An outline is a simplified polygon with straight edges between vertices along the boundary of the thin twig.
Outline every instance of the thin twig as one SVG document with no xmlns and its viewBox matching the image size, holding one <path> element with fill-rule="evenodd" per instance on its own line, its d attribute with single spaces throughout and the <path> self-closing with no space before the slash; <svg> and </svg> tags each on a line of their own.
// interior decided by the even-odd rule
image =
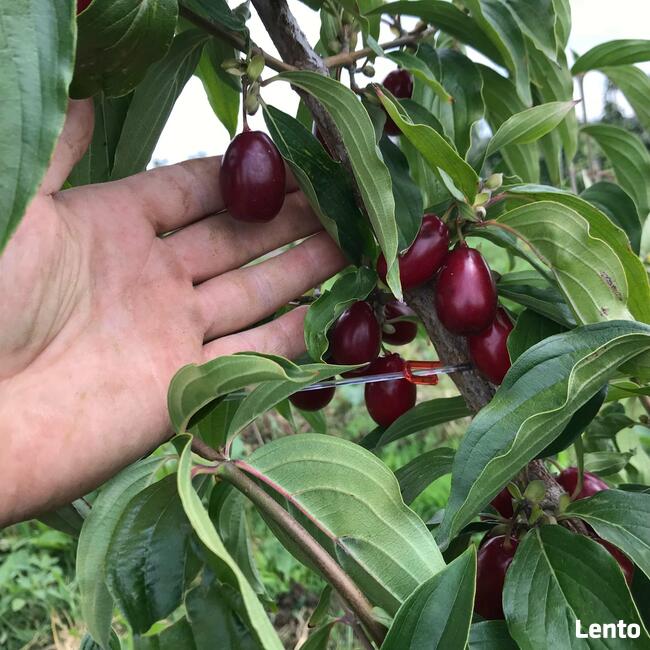
<svg viewBox="0 0 650 650">
<path fill-rule="evenodd" d="M 203 458 L 210 461 L 221 461 L 225 460 L 225 456 L 220 451 L 216 450 L 200 439 L 195 436 L 192 440 L 191 447 L 192 451 Z"/>
</svg>

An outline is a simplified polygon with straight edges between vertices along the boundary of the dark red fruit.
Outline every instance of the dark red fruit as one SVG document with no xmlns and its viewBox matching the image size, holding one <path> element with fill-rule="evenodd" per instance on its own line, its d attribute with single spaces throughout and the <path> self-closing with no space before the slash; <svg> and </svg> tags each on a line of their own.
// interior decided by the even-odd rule
<svg viewBox="0 0 650 650">
<path fill-rule="evenodd" d="M 400 99 L 411 98 L 413 91 L 413 79 L 410 73 L 405 70 L 395 70 L 388 74 L 383 82 L 383 86 L 397 98 Z M 399 135 L 401 132 L 397 126 L 388 115 L 384 129 L 387 134 L 392 135 Z"/>
<path fill-rule="evenodd" d="M 417 390 L 415 385 L 404 379 L 365 384 L 365 401 L 368 412 L 374 421 L 382 427 L 387 427 L 416 404 Z M 397 354 L 390 354 L 375 360 L 364 375 L 398 372 L 403 372 L 405 361 Z"/>
<path fill-rule="evenodd" d="M 92 1 L 93 0 L 77 0 L 77 14 L 81 13 L 83 11 L 89 6 Z"/>
<path fill-rule="evenodd" d="M 609 489 L 609 485 L 597 476 L 588 472 L 584 472 L 582 489 L 575 498 L 575 500 L 583 499 L 592 496 L 598 492 Z M 556 478 L 557 481 L 569 495 L 572 495 L 576 488 L 578 481 L 578 467 L 569 467 L 561 472 Z"/>
<path fill-rule="evenodd" d="M 438 316 L 446 329 L 455 334 L 462 335 L 476 334 L 490 326 L 496 316 L 497 302 L 496 287 L 489 268 L 483 257 L 478 250 L 469 247 L 463 243 L 449 253 L 438 276 L 435 299 Z"/>
<path fill-rule="evenodd" d="M 411 321 L 405 321 L 389 322 L 393 319 L 397 319 L 406 316 L 414 318 L 415 314 L 405 303 L 395 300 L 384 305 L 385 326 L 393 328 L 394 332 L 388 332 L 385 328 L 382 335 L 384 341 L 393 345 L 402 345 L 407 344 L 414 340 L 417 334 L 417 324 Z"/>
<path fill-rule="evenodd" d="M 508 336 L 514 327 L 504 308 L 498 308 L 495 319 L 489 327 L 477 334 L 468 337 L 468 341 L 470 356 L 477 369 L 490 381 L 495 384 L 500 384 L 511 365 L 510 357 L 507 346 Z"/>
<path fill-rule="evenodd" d="M 514 514 L 512 502 L 512 496 L 506 486 L 494 498 L 491 502 L 491 504 L 501 516 L 510 519 Z"/>
<path fill-rule="evenodd" d="M 344 312 L 336 322 L 330 332 L 330 341 L 331 361 L 336 364 L 345 365 L 368 363 L 374 360 L 379 354 L 381 342 L 381 329 L 371 306 L 366 301 L 360 301 L 355 303 Z"/>
<path fill-rule="evenodd" d="M 257 131 L 246 131 L 233 138 L 223 158 L 220 175 L 221 190 L 225 205 L 231 216 L 239 220 L 249 222 L 266 222 L 272 220 L 279 212 L 285 199 L 285 167 L 280 153 L 267 134 Z"/>
<path fill-rule="evenodd" d="M 603 547 L 612 555 L 619 565 L 622 571 L 628 585 L 631 585 L 634 573 L 634 565 L 632 562 L 620 549 L 609 542 L 597 536 L 593 536 L 592 538 Z"/>
<path fill-rule="evenodd" d="M 411 246 L 398 259 L 402 288 L 408 289 L 421 285 L 432 278 L 444 262 L 448 252 L 449 242 L 449 232 L 447 227 L 435 214 L 425 214 L 418 234 Z M 382 280 L 386 281 L 387 266 L 384 255 L 380 254 L 377 263 L 377 271 Z"/>
<path fill-rule="evenodd" d="M 477 560 L 476 591 L 474 607 L 474 611 L 485 619 L 491 620 L 504 619 L 502 597 L 504 582 L 507 570 L 513 559 L 518 543 L 513 537 L 506 545 L 506 536 L 500 535 L 491 538 L 478 549 Z"/>
<path fill-rule="evenodd" d="M 299 409 L 307 411 L 317 411 L 323 408 L 329 404 L 333 398 L 335 393 L 335 386 L 314 390 L 302 391 L 295 393 L 289 397 L 290 402 Z"/>
</svg>

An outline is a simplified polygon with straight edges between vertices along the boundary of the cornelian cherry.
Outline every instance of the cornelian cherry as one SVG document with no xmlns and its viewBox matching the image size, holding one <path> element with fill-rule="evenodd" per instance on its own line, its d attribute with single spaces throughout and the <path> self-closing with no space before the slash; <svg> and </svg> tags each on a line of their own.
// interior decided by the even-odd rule
<svg viewBox="0 0 650 650">
<path fill-rule="evenodd" d="M 280 211 L 284 202 L 286 173 L 282 158 L 277 148 L 268 135 L 259 131 L 244 131 L 232 140 L 222 160 L 220 179 L 221 190 L 225 205 L 231 216 L 239 220 L 249 222 L 266 222 L 272 220 Z"/>
<path fill-rule="evenodd" d="M 299 409 L 306 411 L 317 411 L 323 408 L 329 404 L 333 398 L 335 393 L 335 386 L 315 390 L 301 391 L 295 393 L 289 397 L 290 402 Z"/>
<path fill-rule="evenodd" d="M 491 504 L 501 516 L 508 519 L 514 515 L 512 500 L 512 496 L 506 486 L 497 494 L 491 502 Z"/>
<path fill-rule="evenodd" d="M 447 256 L 449 244 L 449 232 L 447 227 L 435 214 L 425 214 L 418 234 L 411 245 L 398 259 L 402 288 L 408 289 L 418 286 L 433 278 Z M 381 253 L 377 262 L 377 271 L 382 280 L 386 281 L 387 266 L 385 256 Z"/>
<path fill-rule="evenodd" d="M 481 374 L 494 384 L 500 384 L 511 365 L 510 357 L 507 346 L 507 339 L 514 326 L 504 309 L 499 307 L 494 320 L 490 326 L 477 334 L 468 337 L 469 352 L 472 361 Z"/>
<path fill-rule="evenodd" d="M 620 549 L 609 542 L 593 534 L 592 539 L 602 546 L 612 555 L 619 565 L 627 583 L 631 585 L 634 573 L 634 565 L 632 562 Z"/>
<path fill-rule="evenodd" d="M 374 360 L 379 354 L 381 342 L 381 330 L 371 305 L 364 301 L 358 301 L 349 307 L 339 318 L 330 331 L 330 349 L 332 362 L 336 364 L 348 365 L 368 363 Z"/>
<path fill-rule="evenodd" d="M 579 500 L 592 496 L 598 492 L 609 489 L 609 485 L 597 476 L 589 472 L 584 472 L 582 488 L 574 500 Z M 557 482 L 561 485 L 568 494 L 572 495 L 576 488 L 578 481 L 578 467 L 570 467 L 563 470 L 556 478 Z"/>
<path fill-rule="evenodd" d="M 497 302 L 496 287 L 489 268 L 479 250 L 468 247 L 464 242 L 449 253 L 439 274 L 436 286 L 435 300 L 438 316 L 446 329 L 455 334 L 462 335 L 476 334 L 490 326 L 496 316 Z"/>
<path fill-rule="evenodd" d="M 514 556 L 518 543 L 517 539 L 511 538 L 507 541 L 505 536 L 501 535 L 490 538 L 479 548 L 477 557 L 476 593 L 475 598 L 474 611 L 484 618 L 489 620 L 504 619 L 502 600 L 503 589 L 506 573 Z"/>
<path fill-rule="evenodd" d="M 77 14 L 81 13 L 83 11 L 89 6 L 92 1 L 93 0 L 77 0 Z"/>
<path fill-rule="evenodd" d="M 389 322 L 392 320 L 407 316 L 412 317 L 416 315 L 405 303 L 395 300 L 393 300 L 384 306 L 385 325 L 382 335 L 384 342 L 394 345 L 403 345 L 409 343 L 414 340 L 417 334 L 417 324 L 411 321 L 403 321 Z M 386 331 L 390 328 L 394 331 Z"/>
<path fill-rule="evenodd" d="M 387 427 L 414 406 L 416 402 L 417 392 L 416 386 L 405 379 L 399 379 L 365 384 L 365 401 L 368 412 L 374 421 L 382 427 Z M 374 360 L 368 370 L 363 374 L 367 375 L 400 372 L 404 371 L 405 361 L 397 354 L 391 354 Z"/>
<path fill-rule="evenodd" d="M 399 69 L 393 71 L 387 75 L 383 82 L 383 86 L 397 98 L 400 99 L 411 98 L 413 91 L 413 79 L 410 73 L 405 70 Z M 399 135 L 401 132 L 391 117 L 387 116 L 386 122 L 384 128 L 385 132 L 390 135 Z"/>
</svg>

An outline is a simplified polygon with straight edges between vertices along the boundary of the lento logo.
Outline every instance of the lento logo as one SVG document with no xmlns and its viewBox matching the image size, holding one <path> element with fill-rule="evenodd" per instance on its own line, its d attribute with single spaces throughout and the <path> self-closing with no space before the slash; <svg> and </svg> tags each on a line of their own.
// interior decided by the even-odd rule
<svg viewBox="0 0 650 650">
<path fill-rule="evenodd" d="M 615 638 L 624 639 L 628 638 L 635 639 L 640 637 L 640 627 L 637 623 L 628 624 L 621 620 L 616 623 L 609 623 L 605 624 L 593 623 L 589 625 L 586 632 L 583 629 L 581 620 L 577 619 L 575 623 L 575 634 L 576 638 L 585 639 L 602 639 Z"/>
</svg>

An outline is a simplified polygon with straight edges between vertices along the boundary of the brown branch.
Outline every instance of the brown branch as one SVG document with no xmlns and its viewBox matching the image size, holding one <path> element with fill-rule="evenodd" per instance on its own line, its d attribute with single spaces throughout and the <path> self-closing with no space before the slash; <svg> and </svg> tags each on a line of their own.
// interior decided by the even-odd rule
<svg viewBox="0 0 650 650">
<path fill-rule="evenodd" d="M 203 458 L 210 461 L 221 461 L 225 460 L 225 456 L 221 453 L 213 448 L 197 437 L 193 437 L 191 445 L 192 451 Z"/>
<path fill-rule="evenodd" d="M 329 554 L 309 533 L 306 529 L 283 508 L 260 486 L 232 463 L 228 462 L 221 465 L 218 471 L 219 476 L 230 483 L 252 501 L 255 506 L 269 519 L 279 526 L 292 541 L 296 543 L 322 575 L 338 592 L 358 618 L 378 646 L 383 642 L 386 630 L 372 615 L 372 606 L 358 587 Z"/>
</svg>

